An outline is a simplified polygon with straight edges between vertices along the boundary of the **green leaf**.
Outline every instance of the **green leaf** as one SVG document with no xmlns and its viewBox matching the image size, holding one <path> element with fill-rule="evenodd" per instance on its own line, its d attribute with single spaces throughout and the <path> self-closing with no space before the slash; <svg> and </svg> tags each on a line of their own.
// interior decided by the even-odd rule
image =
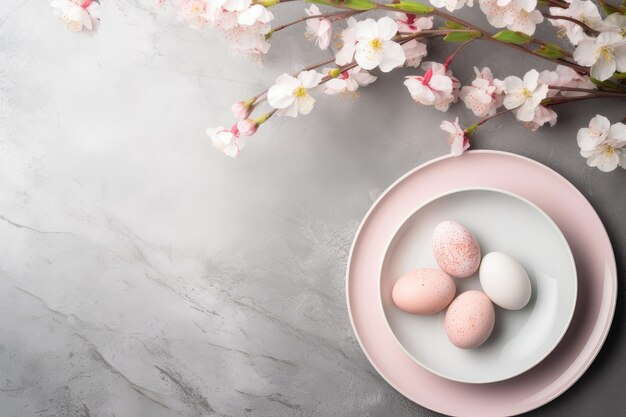
<svg viewBox="0 0 626 417">
<path fill-rule="evenodd" d="M 434 8 L 430 6 L 420 3 L 409 1 L 400 1 L 399 3 L 389 4 L 386 6 L 395 8 L 399 10 L 407 13 L 418 14 L 429 14 L 433 12 Z"/>
<path fill-rule="evenodd" d="M 558 59 L 563 57 L 564 56 L 561 52 L 557 51 L 551 50 L 542 46 L 542 47 L 533 51 L 535 54 L 551 59 Z"/>
<path fill-rule="evenodd" d="M 448 20 L 447 19 L 444 23 L 444 28 L 449 29 L 467 29 L 467 28 L 455 22 Z"/>
<path fill-rule="evenodd" d="M 504 30 L 499 32 L 492 36 L 492 38 L 502 42 L 516 44 L 525 44 L 529 42 L 533 39 L 532 37 L 523 33 L 508 30 Z"/>
<path fill-rule="evenodd" d="M 560 47 L 554 44 L 547 42 L 539 48 L 532 52 L 550 59 L 556 59 L 563 58 L 565 55 Z"/>
<path fill-rule="evenodd" d="M 619 9 L 616 8 L 606 3 L 602 2 L 600 4 L 602 8 L 605 12 L 608 15 L 619 12 Z"/>
<path fill-rule="evenodd" d="M 626 72 L 615 72 L 612 77 L 612 78 L 619 79 L 626 79 Z"/>
<path fill-rule="evenodd" d="M 376 5 L 369 0 L 305 0 L 309 2 L 332 7 L 336 7 L 339 5 L 352 10 L 363 11 L 374 9 Z"/>
<path fill-rule="evenodd" d="M 483 34 L 479 31 L 473 30 L 467 30 L 469 31 L 457 32 L 452 32 L 447 34 L 443 39 L 444 41 L 451 42 L 463 42 L 480 37 Z"/>
<path fill-rule="evenodd" d="M 601 81 L 596 79 L 592 77 L 590 77 L 590 80 L 595 84 L 601 87 L 604 87 L 610 89 L 615 88 L 615 84 L 608 81 Z"/>
</svg>

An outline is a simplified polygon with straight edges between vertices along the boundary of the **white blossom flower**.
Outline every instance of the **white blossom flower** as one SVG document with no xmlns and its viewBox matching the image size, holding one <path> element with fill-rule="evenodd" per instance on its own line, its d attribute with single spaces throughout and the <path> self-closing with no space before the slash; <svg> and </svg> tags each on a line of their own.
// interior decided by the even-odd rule
<svg viewBox="0 0 626 417">
<path fill-rule="evenodd" d="M 206 130 L 207 135 L 211 137 L 212 145 L 221 152 L 232 158 L 236 158 L 245 144 L 244 140 L 239 135 L 239 131 L 235 125 L 231 130 L 226 130 L 224 127 L 210 128 Z"/>
<path fill-rule="evenodd" d="M 460 126 L 458 122 L 458 117 L 453 122 L 447 121 L 443 121 L 440 125 L 440 129 L 449 134 L 448 135 L 447 141 L 451 148 L 451 154 L 455 156 L 460 156 L 464 151 L 468 149 L 470 145 L 468 136 L 465 132 Z"/>
<path fill-rule="evenodd" d="M 215 25 L 219 29 L 223 31 L 227 31 L 238 28 L 240 26 L 238 22 L 238 15 L 236 12 L 228 11 L 220 7 L 213 15 L 210 11 L 206 12 L 210 22 Z M 252 26 L 258 26 L 257 24 Z M 269 24 L 268 29 L 269 31 Z"/>
<path fill-rule="evenodd" d="M 406 58 L 401 45 L 391 40 L 397 33 L 398 27 L 395 21 L 386 16 L 376 21 L 370 18 L 357 23 L 356 30 L 356 38 L 357 42 L 356 46 L 355 59 L 360 66 L 368 71 L 378 66 L 382 72 L 388 72 L 395 68 L 404 64 Z"/>
<path fill-rule="evenodd" d="M 602 20 L 601 16 L 597 7 L 591 0 L 573 0 L 568 8 L 552 7 L 549 8 L 551 15 L 569 17 L 577 20 L 593 28 L 597 27 L 601 24 Z M 552 25 L 561 29 L 562 33 L 564 33 L 573 45 L 577 45 L 581 40 L 585 38 L 585 33 L 581 25 L 571 21 L 562 19 L 548 19 Z"/>
<path fill-rule="evenodd" d="M 623 123 L 618 123 L 611 125 L 609 120 L 605 116 L 597 115 L 591 120 L 588 128 L 581 128 L 577 135 L 577 141 L 580 148 L 580 155 L 587 159 L 588 166 L 597 168 L 604 172 L 608 172 L 613 170 L 619 165 L 626 169 L 626 125 Z"/>
<path fill-rule="evenodd" d="M 538 24 L 544 21 L 543 16 L 539 10 L 536 10 L 537 0 L 514 0 L 506 7 L 512 7 L 510 14 L 511 22 L 507 24 L 507 28 L 514 31 L 518 31 L 526 34 L 531 35 L 535 32 L 537 23 Z"/>
<path fill-rule="evenodd" d="M 357 20 L 350 16 L 347 20 L 348 27 L 342 31 L 340 36 L 342 45 L 340 50 L 337 53 L 335 59 L 335 63 L 340 66 L 348 64 L 352 62 L 355 53 L 356 45 L 356 30 Z"/>
<path fill-rule="evenodd" d="M 460 99 L 465 103 L 466 107 L 472 111 L 476 116 L 481 117 L 491 116 L 496 113 L 497 108 L 502 104 L 503 99 L 501 86 L 494 83 L 494 79 L 490 69 L 487 66 L 480 71 L 474 66 L 476 77 L 469 86 L 463 86 L 460 92 Z"/>
<path fill-rule="evenodd" d="M 557 120 L 557 113 L 551 109 L 545 106 L 539 105 L 535 110 L 533 118 L 531 121 L 526 123 L 526 125 L 531 131 L 535 131 L 546 123 L 548 123 L 551 127 L 555 125 Z"/>
<path fill-rule="evenodd" d="M 92 30 L 96 21 L 100 18 L 101 12 L 101 7 L 99 3 L 91 0 L 78 1 L 64 0 L 54 0 L 50 2 L 50 6 L 54 9 L 53 14 L 62 19 L 70 30 L 76 32 L 82 31 L 83 29 Z"/>
<path fill-rule="evenodd" d="M 221 17 L 221 16 L 225 11 L 222 6 L 226 0 L 202 0 L 205 5 L 203 8 L 198 7 L 199 14 L 201 18 L 207 21 L 209 25 L 213 26 Z M 192 1 L 198 1 L 196 0 L 182 0 L 181 5 L 185 3 L 189 4 Z"/>
<path fill-rule="evenodd" d="M 528 122 L 533 120 L 536 108 L 540 105 L 541 101 L 547 97 L 548 89 L 547 85 L 539 83 L 539 75 L 537 71 L 533 69 L 525 74 L 523 80 L 515 76 L 510 76 L 504 79 L 504 87 L 505 97 L 503 103 L 508 110 L 516 109 L 515 113 L 518 120 Z"/>
<path fill-rule="evenodd" d="M 422 60 L 427 54 L 427 47 L 424 43 L 420 42 L 416 39 L 414 39 L 407 42 L 402 45 L 406 58 L 405 65 L 409 67 L 417 67 L 421 64 Z"/>
<path fill-rule="evenodd" d="M 445 7 L 448 11 L 452 12 L 461 8 L 466 4 L 470 7 L 473 7 L 473 0 L 430 0 L 430 3 L 437 8 L 441 8 Z"/>
<path fill-rule="evenodd" d="M 259 4 L 255 4 L 250 7 L 238 13 L 237 18 L 238 24 L 242 25 L 247 26 L 253 25 L 258 22 L 264 24 L 266 24 L 273 20 L 274 16 L 267 8 Z"/>
<path fill-rule="evenodd" d="M 433 17 L 426 17 L 418 16 L 414 14 L 397 12 L 393 12 L 392 14 L 398 26 L 398 32 L 403 33 L 417 33 L 423 30 L 430 30 L 433 26 Z"/>
<path fill-rule="evenodd" d="M 620 34 L 626 37 L 626 15 L 619 13 L 612 13 L 606 17 L 603 21 L 593 28 L 602 32 L 615 32 Z"/>
<path fill-rule="evenodd" d="M 357 67 L 351 69 L 343 72 L 335 78 L 331 79 L 324 84 L 324 92 L 327 94 L 332 95 L 355 92 L 359 87 L 368 85 L 375 81 L 377 77 L 370 74 L 368 71 L 364 70 L 357 66 Z M 323 71 L 326 72 L 332 71 L 333 69 L 328 68 Z"/>
<path fill-rule="evenodd" d="M 247 9 L 251 6 L 252 2 L 251 0 L 224 0 L 222 6 L 225 10 L 235 12 L 239 12 L 243 11 Z"/>
<path fill-rule="evenodd" d="M 511 30 L 520 32 L 531 35 L 535 32 L 536 25 L 544 20 L 540 11 L 536 10 L 537 0 L 510 0 L 508 3 L 500 2 L 504 5 L 499 5 L 498 0 L 479 0 L 479 4 L 489 23 L 496 28 L 501 28 L 506 27 Z"/>
<path fill-rule="evenodd" d="M 218 14 L 219 10 L 212 7 L 214 1 L 200 0 L 180 0 L 179 4 L 179 14 L 182 19 L 185 20 L 189 27 L 196 29 L 200 29 L 213 22 L 213 20 Z M 220 0 L 220 8 L 223 1 Z"/>
<path fill-rule="evenodd" d="M 327 18 L 313 18 L 306 21 L 306 34 L 307 38 L 314 40 L 321 50 L 325 50 L 329 46 L 332 33 L 332 26 L 331 21 Z M 307 9 L 305 11 L 308 16 L 316 16 L 321 14 L 319 8 L 313 4 Z"/>
<path fill-rule="evenodd" d="M 216 23 L 218 28 L 222 30 L 223 36 L 230 46 L 230 51 L 237 55 L 244 55 L 260 64 L 262 56 L 269 51 L 270 45 L 266 38 L 266 34 L 270 32 L 271 26 L 266 20 L 273 18 L 272 14 L 266 15 L 261 10 L 259 14 L 254 11 L 243 19 L 245 24 L 239 24 L 240 13 L 224 10 L 220 15 Z M 262 20 L 254 20 L 258 18 Z M 252 22 L 252 24 L 246 24 Z"/>
<path fill-rule="evenodd" d="M 408 76 L 404 83 L 413 99 L 417 102 L 424 105 L 432 105 L 438 110 L 443 111 L 447 111 L 450 104 L 457 101 L 460 86 L 459 82 L 443 64 L 432 62 L 426 62 L 421 66 L 427 72 L 422 76 Z"/>
<path fill-rule="evenodd" d="M 611 77 L 616 70 L 621 72 L 626 71 L 626 39 L 618 33 L 612 32 L 601 32 L 597 38 L 587 37 L 580 41 L 573 55 L 576 62 L 581 65 L 591 67 L 591 76 L 601 81 L 605 80 Z"/>
<path fill-rule="evenodd" d="M 555 71 L 550 71 L 546 70 L 539 73 L 539 82 L 554 87 L 568 87 L 590 89 L 597 89 L 597 87 L 588 76 L 581 75 L 568 66 L 558 65 Z M 567 91 L 559 91 L 555 89 L 550 89 L 547 96 L 551 97 L 559 94 L 563 96 L 579 96 L 586 95 L 589 94 L 585 92 Z"/>
<path fill-rule="evenodd" d="M 312 70 L 310 71 L 304 71 L 298 74 L 297 78 L 284 74 L 278 77 L 275 84 L 269 89 L 267 95 L 268 103 L 273 107 L 279 110 L 279 114 L 297 118 L 297 114 L 308 114 L 312 110 L 315 100 L 309 94 L 309 90 L 319 85 L 324 75 Z"/>
</svg>

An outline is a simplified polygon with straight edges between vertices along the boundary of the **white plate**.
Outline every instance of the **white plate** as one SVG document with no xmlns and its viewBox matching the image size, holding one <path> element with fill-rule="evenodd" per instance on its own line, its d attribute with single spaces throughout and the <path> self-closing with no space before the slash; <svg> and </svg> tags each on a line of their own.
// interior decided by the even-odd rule
<svg viewBox="0 0 626 417">
<path fill-rule="evenodd" d="M 418 208 L 402 224 L 389 243 L 380 270 L 380 297 L 383 313 L 392 333 L 404 351 L 420 365 L 439 376 L 466 383 L 486 383 L 504 380 L 520 374 L 536 365 L 552 351 L 567 330 L 575 308 L 577 293 L 577 279 L 574 259 L 566 239 L 553 221 L 534 204 L 514 194 L 502 190 L 483 188 L 455 190 L 436 197 Z M 392 285 L 404 273 L 415 268 L 437 268 L 431 249 L 432 232 L 437 224 L 445 220 L 454 220 L 468 228 L 478 240 L 483 255 L 492 251 L 500 251 L 512 256 L 522 264 L 528 273 L 532 286 L 532 296 L 528 305 L 520 311 L 507 311 L 496 306 L 496 322 L 492 335 L 481 347 L 471 350 L 461 350 L 452 345 L 446 335 L 443 324 L 445 311 L 433 316 L 423 316 L 406 313 L 396 308 L 391 298 Z M 457 294 L 472 289 L 481 289 L 477 275 L 456 280 Z"/>
</svg>

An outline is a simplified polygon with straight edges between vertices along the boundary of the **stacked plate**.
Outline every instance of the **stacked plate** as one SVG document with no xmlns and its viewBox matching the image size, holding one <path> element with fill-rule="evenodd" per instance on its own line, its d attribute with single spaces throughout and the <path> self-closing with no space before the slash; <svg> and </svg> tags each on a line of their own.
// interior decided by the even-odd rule
<svg viewBox="0 0 626 417">
<path fill-rule="evenodd" d="M 509 416 L 523 413 L 549 402 L 570 387 L 590 365 L 604 342 L 614 314 L 617 290 L 616 266 L 611 245 L 603 225 L 587 200 L 564 178 L 541 164 L 513 154 L 491 151 L 472 151 L 460 158 L 444 157 L 420 166 L 397 181 L 375 203 L 362 222 L 353 244 L 347 270 L 347 298 L 352 324 L 360 344 L 373 366 L 394 388 L 413 401 L 435 411 L 453 416 Z M 525 267 L 531 280 L 533 295 L 528 305 L 520 311 L 508 311 L 497 308 L 495 329 L 486 344 L 477 349 L 463 350 L 454 347 L 446 337 L 443 322 L 444 312 L 429 317 L 409 314 L 394 307 L 390 289 L 403 273 L 416 268 L 438 267 L 432 256 L 431 239 L 434 226 L 444 220 L 454 220 L 466 226 L 479 241 L 483 254 L 496 250 L 510 254 Z M 470 289 L 481 289 L 477 278 L 456 279 L 457 294 Z"/>
</svg>

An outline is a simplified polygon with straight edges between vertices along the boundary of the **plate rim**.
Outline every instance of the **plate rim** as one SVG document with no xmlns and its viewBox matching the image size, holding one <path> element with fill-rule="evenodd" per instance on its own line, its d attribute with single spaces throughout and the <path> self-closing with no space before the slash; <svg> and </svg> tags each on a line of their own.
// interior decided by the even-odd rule
<svg viewBox="0 0 626 417">
<path fill-rule="evenodd" d="M 470 384 L 484 384 L 500 382 L 513 378 L 524 373 L 538 365 L 558 346 L 570 326 L 576 308 L 578 292 L 578 275 L 575 260 L 570 245 L 561 230 L 551 217 L 537 205 L 525 198 L 512 192 L 494 187 L 461 187 L 452 189 L 434 196 L 421 204 L 407 215 L 393 232 L 389 240 L 385 245 L 384 254 L 380 263 L 378 274 L 378 297 L 380 312 L 388 329 L 396 342 L 406 355 L 422 367 L 432 373 L 446 379 L 453 381 Z M 501 378 L 495 379 L 477 381 L 451 377 L 440 372 L 434 370 L 417 359 L 407 350 L 397 337 L 390 324 L 384 309 L 382 297 L 382 271 L 389 252 L 390 247 L 398 234 L 405 224 L 415 215 L 426 206 L 442 198 L 452 195 L 469 191 L 489 191 L 505 195 L 516 199 L 529 206 L 545 218 L 552 227 L 563 242 L 565 246 L 573 272 L 574 291 L 573 296 L 574 301 L 570 310 L 565 326 L 553 344 L 535 362 L 519 371 L 510 375 Z"/>
<path fill-rule="evenodd" d="M 413 400 L 402 390 L 389 380 L 388 376 L 382 373 L 365 348 L 357 331 L 350 304 L 350 272 L 355 247 L 360 238 L 364 227 L 373 212 L 387 195 L 392 190 L 400 183 L 417 171 L 445 159 L 454 158 L 450 153 L 427 161 L 411 169 L 390 184 L 370 206 L 360 223 L 355 234 L 347 259 L 344 287 L 348 314 L 353 332 L 361 350 L 370 364 L 389 385 L 406 398 L 415 403 L 421 405 Z M 599 341 L 581 367 L 577 370 L 568 383 L 564 384 L 552 394 L 545 399 L 519 412 L 507 413 L 506 416 L 510 416 L 528 412 L 536 409 L 550 402 L 561 395 L 577 382 L 592 364 L 605 342 L 614 319 L 617 298 L 618 278 L 614 273 L 614 285 L 615 289 L 611 302 L 608 319 L 601 330 Z M 603 227 L 602 233 L 613 249 L 611 241 L 605 226 L 597 212 L 588 200 L 570 181 L 553 169 L 544 164 L 525 156 L 510 152 L 495 150 L 482 149 L 465 151 L 469 154 L 492 154 L 517 158 L 538 166 L 550 173 L 557 176 L 566 186 L 574 190 L 594 212 L 597 219 Z M 617 271 L 615 255 L 612 249 L 610 255 L 612 261 L 610 265 L 613 271 Z"/>
</svg>

